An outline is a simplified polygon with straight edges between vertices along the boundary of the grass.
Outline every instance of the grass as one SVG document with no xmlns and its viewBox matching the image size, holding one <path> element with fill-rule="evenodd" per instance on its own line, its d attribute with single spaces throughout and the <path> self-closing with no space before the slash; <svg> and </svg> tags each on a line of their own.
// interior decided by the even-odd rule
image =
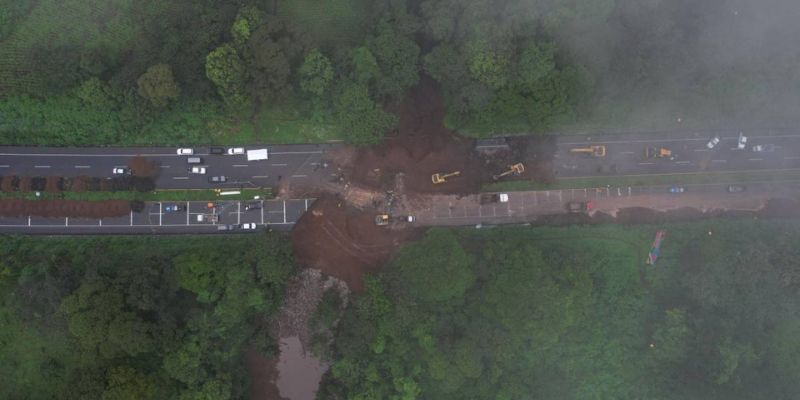
<svg viewBox="0 0 800 400">
<path fill-rule="evenodd" d="M 274 197 L 270 188 L 260 189 L 240 189 L 241 194 L 220 196 L 213 190 L 159 190 L 152 192 L 64 192 L 56 194 L 42 192 L 38 198 L 34 192 L 0 192 L 0 198 L 18 198 L 32 200 L 58 199 L 92 201 L 118 200 L 141 201 L 210 201 L 223 199 L 228 200 L 249 200 L 258 195 L 263 199 L 268 199 Z"/>
<path fill-rule="evenodd" d="M 762 170 L 740 171 L 712 172 L 653 175 L 632 175 L 567 178 L 557 179 L 555 183 L 540 183 L 529 181 L 511 181 L 488 184 L 483 187 L 483 191 L 513 191 L 590 188 L 613 186 L 638 186 L 661 185 L 706 184 L 725 184 L 759 182 L 777 182 L 796 181 L 800 180 L 800 169 L 789 169 L 785 170 Z"/>
<path fill-rule="evenodd" d="M 299 107 L 292 104 L 287 104 L 262 109 L 256 114 L 253 125 L 247 126 L 243 130 L 250 130 L 251 142 L 266 142 L 279 144 L 304 143 L 316 143 L 327 142 L 339 139 L 338 132 L 334 126 L 321 122 L 315 121 L 313 117 L 299 111 Z"/>
</svg>

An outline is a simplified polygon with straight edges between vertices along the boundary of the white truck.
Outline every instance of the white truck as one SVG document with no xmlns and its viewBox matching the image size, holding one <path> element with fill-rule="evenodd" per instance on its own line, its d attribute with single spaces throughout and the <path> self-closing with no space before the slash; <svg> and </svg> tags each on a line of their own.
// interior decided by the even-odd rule
<svg viewBox="0 0 800 400">
<path fill-rule="evenodd" d="M 266 160 L 268 159 L 268 149 L 264 148 L 265 149 L 259 149 L 247 150 L 247 160 L 249 161 Z"/>
</svg>

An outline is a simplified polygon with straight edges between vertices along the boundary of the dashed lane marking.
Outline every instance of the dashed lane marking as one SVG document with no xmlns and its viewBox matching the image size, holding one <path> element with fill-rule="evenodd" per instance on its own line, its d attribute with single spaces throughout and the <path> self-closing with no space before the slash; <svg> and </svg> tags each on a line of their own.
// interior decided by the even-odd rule
<svg viewBox="0 0 800 400">
<path fill-rule="evenodd" d="M 689 164 L 692 162 L 688 161 L 677 161 L 676 164 Z"/>
<path fill-rule="evenodd" d="M 51 168 L 51 166 L 47 165 L 35 165 L 34 168 Z"/>
<path fill-rule="evenodd" d="M 726 160 L 712 160 L 712 162 L 722 163 L 726 163 L 728 161 Z"/>
<path fill-rule="evenodd" d="M 172 177 L 172 179 L 177 180 L 186 180 L 189 178 L 187 177 Z"/>
<path fill-rule="evenodd" d="M 74 168 L 79 169 L 86 169 L 91 168 L 91 166 L 85 165 L 75 165 Z"/>
<path fill-rule="evenodd" d="M 641 162 L 637 164 L 641 165 L 655 165 L 655 163 L 653 162 Z"/>
<path fill-rule="evenodd" d="M 252 176 L 252 178 L 257 179 L 265 179 L 269 177 L 268 175 L 255 175 L 257 176 Z"/>
<path fill-rule="evenodd" d="M 764 159 L 758 158 L 752 158 L 748 159 L 748 161 L 761 161 Z"/>
<path fill-rule="evenodd" d="M 276 167 L 286 166 L 289 164 L 278 164 L 272 163 L 274 164 L 270 164 L 271 166 Z"/>
<path fill-rule="evenodd" d="M 307 175 L 292 175 L 292 178 L 303 178 L 307 177 Z"/>
<path fill-rule="evenodd" d="M 248 167 L 248 165 L 244 164 L 235 164 L 231 166 L 235 167 Z"/>
</svg>

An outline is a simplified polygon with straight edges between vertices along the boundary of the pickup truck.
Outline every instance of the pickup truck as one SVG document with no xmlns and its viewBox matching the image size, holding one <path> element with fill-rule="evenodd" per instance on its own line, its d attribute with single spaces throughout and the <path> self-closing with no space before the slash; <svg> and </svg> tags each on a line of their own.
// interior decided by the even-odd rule
<svg viewBox="0 0 800 400">
<path fill-rule="evenodd" d="M 571 213 L 584 213 L 592 210 L 594 204 L 590 201 L 582 202 L 577 201 L 567 202 L 567 210 Z"/>
<path fill-rule="evenodd" d="M 486 193 L 488 194 L 480 194 L 480 204 L 503 203 L 507 203 L 509 198 L 507 193 L 502 193 L 498 194 L 496 193 L 492 194 Z"/>
</svg>

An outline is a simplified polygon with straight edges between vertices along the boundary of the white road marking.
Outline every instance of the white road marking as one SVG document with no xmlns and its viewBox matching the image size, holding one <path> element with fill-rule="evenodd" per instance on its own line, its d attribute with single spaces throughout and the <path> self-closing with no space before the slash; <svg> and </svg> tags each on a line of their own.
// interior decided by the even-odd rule
<svg viewBox="0 0 800 400">
<path fill-rule="evenodd" d="M 652 162 L 641 162 L 637 164 L 641 165 L 653 165 L 656 163 Z"/>
<path fill-rule="evenodd" d="M 0 165 L 0 168 L 9 168 L 9 165 Z"/>
<path fill-rule="evenodd" d="M 758 158 L 752 158 L 748 159 L 748 161 L 761 161 L 764 159 Z"/>
<path fill-rule="evenodd" d="M 689 164 L 692 162 L 688 161 L 676 161 L 676 164 Z"/>
<path fill-rule="evenodd" d="M 182 177 L 178 176 L 180 177 L 172 177 L 172 179 L 177 180 L 185 180 L 190 178 L 186 177 Z"/>
<path fill-rule="evenodd" d="M 169 168 L 172 166 L 168 165 L 162 165 L 159 167 L 164 168 Z"/>
<path fill-rule="evenodd" d="M 303 178 L 307 177 L 307 175 L 292 175 L 292 178 Z"/>
<path fill-rule="evenodd" d="M 322 154 L 322 151 L 315 151 L 311 152 L 271 152 L 268 154 L 273 155 L 277 155 L 296 154 Z"/>
<path fill-rule="evenodd" d="M 286 202 L 284 199 L 283 204 L 283 223 L 286 223 Z"/>
<path fill-rule="evenodd" d="M 34 168 L 51 168 L 51 166 L 47 165 L 35 165 Z"/>
<path fill-rule="evenodd" d="M 276 167 L 281 166 L 286 166 L 289 164 L 272 164 L 270 165 Z"/>
<path fill-rule="evenodd" d="M 248 167 L 248 165 L 244 164 L 245 165 L 241 164 L 235 164 L 231 166 L 236 167 Z"/>
<path fill-rule="evenodd" d="M 85 165 L 75 165 L 74 168 L 79 169 L 86 169 L 91 168 L 91 166 Z"/>
<path fill-rule="evenodd" d="M 257 176 L 252 176 L 252 178 L 257 179 L 265 179 L 269 177 L 268 175 L 255 175 Z"/>
<path fill-rule="evenodd" d="M 789 160 L 800 159 L 800 157 L 796 156 L 787 156 L 785 157 L 784 158 L 784 159 Z"/>
<path fill-rule="evenodd" d="M 710 150 L 706 148 L 701 148 L 703 149 L 694 149 L 695 152 L 706 152 Z"/>
<path fill-rule="evenodd" d="M 625 152 L 620 152 L 620 154 L 630 155 L 635 154 L 635 152 L 629 151 L 623 151 Z"/>
<path fill-rule="evenodd" d="M 712 160 L 712 162 L 722 163 L 726 163 L 728 161 L 726 160 Z"/>
</svg>

